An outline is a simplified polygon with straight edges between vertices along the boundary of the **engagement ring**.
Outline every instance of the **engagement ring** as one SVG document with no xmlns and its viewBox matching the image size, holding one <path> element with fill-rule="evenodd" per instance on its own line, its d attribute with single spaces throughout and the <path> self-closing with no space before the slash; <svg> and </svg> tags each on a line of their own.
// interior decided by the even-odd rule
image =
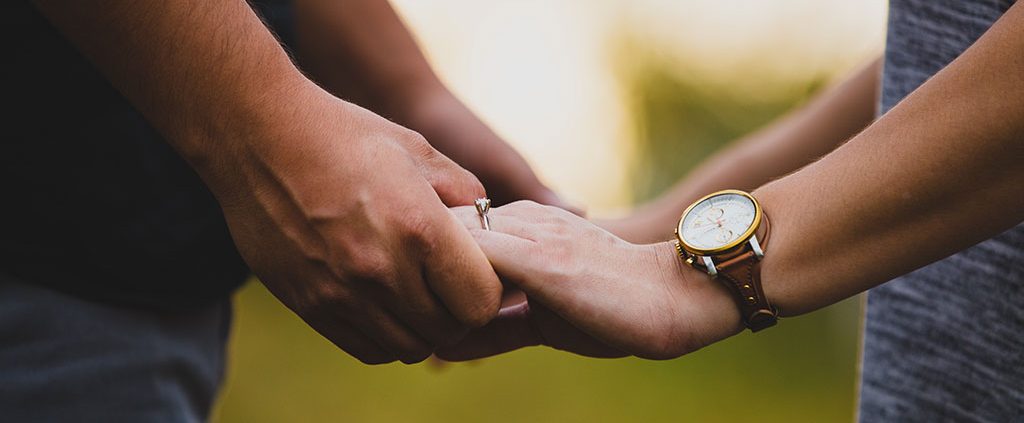
<svg viewBox="0 0 1024 423">
<path fill-rule="evenodd" d="M 474 203 L 477 211 L 480 216 L 482 223 L 483 229 L 489 231 L 490 229 L 489 221 L 488 216 L 488 212 L 490 208 L 491 201 L 487 198 L 478 198 Z"/>
</svg>

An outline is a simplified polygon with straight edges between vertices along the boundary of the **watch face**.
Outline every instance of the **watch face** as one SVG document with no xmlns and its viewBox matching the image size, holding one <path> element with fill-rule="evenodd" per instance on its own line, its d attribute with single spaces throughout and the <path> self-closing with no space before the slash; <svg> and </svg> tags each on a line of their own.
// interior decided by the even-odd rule
<svg viewBox="0 0 1024 423">
<path fill-rule="evenodd" d="M 757 206 L 751 198 L 741 193 L 726 192 L 703 199 L 692 207 L 684 217 L 678 228 L 681 240 L 686 247 L 699 253 L 717 252 L 731 248 L 743 241 L 752 233 L 757 220 L 759 211 Z"/>
</svg>

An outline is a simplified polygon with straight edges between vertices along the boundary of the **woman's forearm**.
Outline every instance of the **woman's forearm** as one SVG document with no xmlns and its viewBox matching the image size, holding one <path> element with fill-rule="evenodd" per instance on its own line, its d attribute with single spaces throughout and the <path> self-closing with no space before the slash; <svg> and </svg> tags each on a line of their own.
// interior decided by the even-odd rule
<svg viewBox="0 0 1024 423">
<path fill-rule="evenodd" d="M 672 235 L 666 228 L 671 228 L 677 221 L 682 210 L 693 201 L 708 193 L 727 188 L 751 190 L 773 179 L 789 173 L 828 153 L 863 129 L 874 119 L 879 83 L 880 59 L 876 59 L 860 68 L 844 81 L 827 90 L 809 103 L 771 125 L 739 141 L 708 159 L 658 199 L 638 208 L 634 219 L 628 219 L 641 226 L 617 232 L 634 242 L 650 242 L 667 239 Z"/>
<path fill-rule="evenodd" d="M 357 0 L 342 2 L 327 0 L 299 0 L 295 2 L 298 52 L 304 68 L 324 87 L 335 94 L 356 102 L 408 125 L 410 105 L 420 99 L 449 93 L 431 67 L 411 34 L 387 0 Z"/>
<path fill-rule="evenodd" d="M 766 294 L 786 315 L 799 314 L 838 301 L 982 241 L 1024 220 L 1024 64 L 1018 52 L 1024 51 L 1024 8 L 1017 4 L 970 49 L 854 139 L 821 160 L 793 174 L 762 187 L 754 193 L 772 219 L 773 235 L 763 266 L 763 282 Z"/>
</svg>

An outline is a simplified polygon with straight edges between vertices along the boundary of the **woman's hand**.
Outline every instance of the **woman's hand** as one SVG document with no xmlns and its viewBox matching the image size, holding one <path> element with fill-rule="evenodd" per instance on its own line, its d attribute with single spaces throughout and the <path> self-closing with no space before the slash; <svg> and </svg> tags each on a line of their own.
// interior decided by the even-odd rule
<svg viewBox="0 0 1024 423">
<path fill-rule="evenodd" d="M 439 351 L 441 358 L 457 360 L 491 355 L 525 346 L 542 344 L 586 355 L 601 357 L 631 355 L 655 359 L 674 358 L 740 331 L 738 313 L 725 288 L 692 269 L 686 268 L 678 258 L 671 243 L 640 245 L 631 244 L 567 211 L 526 201 L 521 201 L 490 210 L 491 231 L 482 231 L 480 218 L 472 207 L 462 207 L 453 209 L 473 235 L 501 278 L 527 292 L 528 303 L 503 309 L 498 319 L 473 333 L 458 345 Z"/>
</svg>

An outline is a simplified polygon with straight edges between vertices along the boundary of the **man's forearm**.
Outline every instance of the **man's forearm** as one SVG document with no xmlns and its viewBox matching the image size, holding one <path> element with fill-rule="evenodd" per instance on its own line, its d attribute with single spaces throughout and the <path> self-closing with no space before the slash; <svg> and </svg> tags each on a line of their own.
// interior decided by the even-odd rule
<svg viewBox="0 0 1024 423">
<path fill-rule="evenodd" d="M 880 59 L 876 59 L 858 70 L 843 82 L 829 89 L 806 105 L 771 125 L 739 141 L 708 159 L 658 199 L 641 207 L 638 211 L 641 221 L 654 232 L 633 241 L 648 242 L 672 235 L 664 229 L 673 226 L 684 208 L 699 197 L 718 190 L 730 188 L 751 190 L 769 181 L 794 171 L 831 151 L 863 129 L 874 119 L 880 72 Z"/>
<path fill-rule="evenodd" d="M 766 295 L 781 307 L 783 314 L 797 314 L 824 306 L 959 251 L 1020 223 L 1024 217 L 1024 81 L 1024 64 L 1017 53 L 1024 50 L 1024 7 L 1016 5 L 970 49 L 854 139 L 816 163 L 755 191 L 772 220 L 773 235 L 762 271 Z"/>
</svg>

